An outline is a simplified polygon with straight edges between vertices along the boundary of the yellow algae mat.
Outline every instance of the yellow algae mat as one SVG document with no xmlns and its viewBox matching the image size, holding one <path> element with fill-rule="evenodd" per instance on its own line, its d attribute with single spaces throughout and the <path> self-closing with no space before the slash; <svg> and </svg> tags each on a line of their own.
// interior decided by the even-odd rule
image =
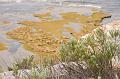
<svg viewBox="0 0 120 79">
<path fill-rule="evenodd" d="M 90 32 L 97 27 L 100 26 L 103 19 L 111 16 L 111 15 L 101 11 L 97 12 L 95 12 L 90 16 L 88 16 L 82 15 L 76 12 L 72 12 L 60 13 L 62 19 L 55 20 L 52 18 L 50 17 L 52 16 L 51 13 L 37 14 L 32 15 L 36 17 L 37 17 L 41 20 L 39 22 L 33 21 L 22 21 L 18 23 L 23 25 L 25 25 L 24 26 L 17 28 L 7 33 L 7 35 L 11 38 L 15 40 L 17 40 L 21 43 L 22 43 L 24 48 L 32 52 L 41 56 L 42 57 L 46 57 L 50 58 L 54 60 L 54 59 L 56 60 L 59 56 L 59 50 L 60 44 L 66 42 L 68 39 L 68 37 L 65 37 L 63 34 L 63 32 L 67 32 L 71 34 L 71 36 L 73 36 L 77 38 L 79 38 L 84 35 Z M 77 32 L 71 27 L 66 27 L 64 26 L 70 23 L 75 23 L 82 24 L 82 30 L 81 28 L 79 32 Z"/>
<path fill-rule="evenodd" d="M 6 44 L 2 43 L 0 43 L 0 51 L 5 50 L 7 49 Z"/>
<path fill-rule="evenodd" d="M 0 21 L 0 26 L 8 26 L 12 23 L 10 21 Z"/>
</svg>

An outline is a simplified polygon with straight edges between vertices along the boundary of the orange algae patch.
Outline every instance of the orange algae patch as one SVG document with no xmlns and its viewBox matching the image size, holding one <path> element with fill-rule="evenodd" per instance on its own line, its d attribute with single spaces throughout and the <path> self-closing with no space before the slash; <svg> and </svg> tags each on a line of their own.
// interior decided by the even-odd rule
<svg viewBox="0 0 120 79">
<path fill-rule="evenodd" d="M 70 12 L 66 13 L 61 13 L 62 17 L 65 19 L 73 19 L 74 20 L 79 18 L 80 14 L 79 14 L 76 12 Z"/>
<path fill-rule="evenodd" d="M 89 16 L 82 15 L 76 12 L 70 12 L 66 13 L 61 13 L 61 15 L 63 18 L 62 20 L 58 20 L 42 21 L 38 22 L 30 21 L 22 21 L 18 23 L 26 26 L 25 27 L 21 27 L 16 29 L 12 31 L 7 33 L 7 35 L 13 39 L 17 40 L 22 43 L 24 48 L 35 53 L 36 54 L 38 54 L 43 57 L 43 58 L 47 56 L 47 57 L 52 58 L 54 59 L 59 58 L 59 49 L 61 42 L 67 42 L 68 38 L 63 36 L 62 32 L 66 31 L 70 33 L 74 36 L 79 39 L 82 36 L 90 32 L 94 29 L 100 26 L 102 24 L 100 24 L 103 19 L 112 16 L 108 14 L 103 12 L 96 12 Z M 78 32 L 74 31 L 71 27 L 64 27 L 64 25 L 71 23 L 69 22 L 79 23 L 83 25 L 82 27 L 84 27 Z M 41 18 L 39 19 L 44 19 L 44 17 L 46 17 L 50 16 L 50 14 L 46 14 L 40 15 L 42 14 L 37 14 L 33 16 L 35 16 Z"/>
<path fill-rule="evenodd" d="M 5 50 L 7 49 L 6 44 L 2 43 L 0 43 L 0 51 Z"/>
<path fill-rule="evenodd" d="M 76 36 L 74 37 L 79 38 L 84 35 L 90 32 L 94 29 L 101 25 L 101 23 L 104 18 L 108 18 L 112 16 L 111 15 L 105 12 L 100 11 L 98 12 L 94 12 L 91 16 L 87 16 L 76 13 L 78 12 L 73 12 L 63 13 L 61 14 L 64 19 L 68 19 L 71 23 L 71 21 L 74 22 L 79 23 L 83 25 L 83 27 L 80 32 L 76 32 L 69 28 L 69 32 L 71 32 Z"/>
<path fill-rule="evenodd" d="M 56 39 L 51 35 L 50 34 L 43 31 L 39 29 L 35 29 L 31 27 L 22 27 L 18 28 L 12 31 L 13 32 L 8 32 L 7 35 L 8 35 L 13 39 L 17 40 L 22 43 L 24 48 L 35 53 L 36 54 L 40 53 L 38 54 L 43 57 L 43 58 L 47 56 L 51 57 L 51 59 L 59 58 L 58 57 L 58 48 L 60 44 L 60 41 Z M 55 61 L 58 59 L 54 60 Z"/>
<path fill-rule="evenodd" d="M 0 21 L 0 25 L 2 25 L 5 26 L 3 25 L 7 26 L 11 24 L 11 22 L 9 21 L 2 21 L 1 23 Z"/>
<path fill-rule="evenodd" d="M 39 22 L 27 21 L 29 20 L 25 21 L 18 22 L 18 24 L 21 24 L 27 26 L 39 26 L 41 24 Z"/>
<path fill-rule="evenodd" d="M 32 15 L 39 18 L 43 18 L 51 16 L 51 13 L 47 12 L 49 13 L 38 14 L 34 14 Z"/>
<path fill-rule="evenodd" d="M 96 12 L 92 14 L 93 21 L 94 20 L 100 20 L 101 21 L 105 18 L 111 17 L 111 14 L 106 13 L 101 11 L 102 12 Z"/>
<path fill-rule="evenodd" d="M 31 26 L 37 29 L 41 29 L 45 31 L 46 32 L 50 32 L 50 33 L 55 35 L 55 36 L 59 38 L 60 37 L 62 37 L 62 35 L 61 35 L 64 28 L 64 25 L 70 22 L 69 20 L 56 20 L 52 21 L 49 21 L 39 22 L 25 21 L 20 22 L 20 24 L 22 24 L 26 26 Z"/>
<path fill-rule="evenodd" d="M 51 20 L 52 18 L 51 17 L 51 13 L 49 12 L 47 13 L 37 14 L 33 14 L 34 17 L 38 17 L 39 19 L 46 20 Z"/>
<path fill-rule="evenodd" d="M 83 32 L 80 31 L 78 35 L 77 33 L 77 37 L 79 34 L 80 36 L 85 34 L 89 32 L 84 30 L 88 27 L 89 29 L 90 27 L 89 31 L 91 31 L 98 26 L 99 26 L 102 20 L 107 17 L 110 17 L 111 15 L 107 13 L 100 11 L 101 12 L 96 12 L 91 15 L 92 16 L 87 16 L 79 14 L 80 13 L 74 12 L 63 13 L 59 14 L 64 18 L 62 20 L 58 20 L 42 21 L 38 22 L 28 21 L 23 21 L 18 23 L 25 25 L 26 26 L 30 26 L 34 27 L 38 29 L 41 29 L 47 32 L 50 32 L 57 36 L 61 37 L 62 36 L 62 32 L 65 30 L 67 30 L 69 32 L 74 32 L 75 35 L 76 33 L 76 32 L 72 30 L 70 31 L 69 29 L 71 28 L 67 29 L 63 26 L 70 23 L 70 22 L 79 23 L 83 25 Z M 80 33 L 85 33 L 83 34 Z"/>
</svg>

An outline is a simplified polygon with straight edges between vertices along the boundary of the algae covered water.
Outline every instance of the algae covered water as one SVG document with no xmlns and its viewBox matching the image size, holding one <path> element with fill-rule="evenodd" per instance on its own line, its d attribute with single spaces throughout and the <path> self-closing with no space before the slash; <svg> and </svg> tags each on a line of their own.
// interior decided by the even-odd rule
<svg viewBox="0 0 120 79">
<path fill-rule="evenodd" d="M 51 18 L 55 20 L 60 20 L 61 18 L 59 14 L 58 16 L 58 12 L 70 12 L 74 11 L 75 12 L 79 12 L 87 16 L 92 14 L 92 8 L 82 7 L 71 7 L 67 5 L 71 4 L 88 5 L 92 5 L 101 7 L 100 11 L 101 10 L 103 10 L 113 15 L 112 16 L 112 17 L 103 21 L 103 23 L 107 23 L 113 20 L 120 19 L 120 1 L 118 0 L 94 0 L 88 1 L 90 0 L 84 0 L 84 2 L 82 2 L 79 0 L 65 0 L 67 1 L 62 4 L 64 5 L 59 5 L 59 1 L 59 0 L 57 0 L 58 2 L 54 1 L 54 0 L 51 2 L 44 2 L 46 1 L 41 2 L 37 1 L 37 2 L 34 0 L 33 2 L 29 1 L 25 0 L 27 1 L 22 0 L 24 1 L 22 2 L 23 1 L 16 3 L 14 1 L 12 2 L 0 2 L 0 42 L 5 43 L 7 49 L 2 51 L 0 51 L 0 65 L 3 67 L 7 68 L 7 65 L 11 65 L 11 63 L 13 63 L 18 60 L 30 55 L 32 55 L 31 51 L 29 51 L 23 48 L 23 45 L 21 45 L 21 42 L 16 40 L 11 39 L 6 33 L 13 30 L 13 29 L 18 28 L 24 26 L 17 22 L 26 21 L 28 21 L 37 22 L 41 20 L 37 17 L 34 17 L 33 14 L 38 13 L 45 13 L 49 11 L 50 12 L 54 7 L 53 13 L 52 11 L 52 16 L 46 18 L 51 20 Z M 69 25 L 75 29 L 76 31 L 76 27 L 78 32 L 82 27 L 79 27 L 78 29 L 78 26 L 82 26 L 82 25 L 74 23 L 69 23 Z M 63 25 L 65 21 L 66 22 L 70 22 L 72 20 L 66 20 L 66 16 L 67 18 L 69 17 L 65 15 L 65 19 L 64 21 L 62 20 L 59 24 Z M 47 24 L 52 25 L 54 24 L 56 27 L 56 25 L 53 21 L 52 24 L 50 23 Z M 68 34 L 67 36 L 71 35 L 67 33 L 69 32 L 64 32 L 62 33 Z M 68 28 L 68 25 L 66 25 L 64 26 Z M 74 19 L 76 18 L 74 17 L 70 17 Z M 45 26 L 48 26 L 46 23 L 45 24 Z M 83 16 L 79 16 L 82 17 L 83 19 Z M 22 42 L 24 42 L 23 40 Z M 3 45 L 2 43 L 1 45 Z"/>
</svg>

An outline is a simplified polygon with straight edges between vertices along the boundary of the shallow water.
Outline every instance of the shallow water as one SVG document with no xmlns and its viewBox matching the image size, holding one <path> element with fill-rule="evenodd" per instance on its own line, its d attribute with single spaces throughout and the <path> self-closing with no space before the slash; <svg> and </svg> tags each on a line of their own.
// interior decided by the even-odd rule
<svg viewBox="0 0 120 79">
<path fill-rule="evenodd" d="M 120 0 L 85 0 L 86 3 L 89 4 L 97 5 L 102 7 L 102 9 L 112 14 L 112 15 L 111 19 L 105 21 L 105 23 L 107 23 L 111 21 L 120 19 Z"/>
<path fill-rule="evenodd" d="M 4 42 L 4 43 L 8 44 L 8 50 L 2 51 L 0 51 L 0 56 L 1 60 L 0 61 L 0 65 L 4 67 L 6 64 L 8 65 L 16 60 L 16 58 L 19 59 L 23 58 L 29 55 L 31 55 L 31 53 L 26 50 L 22 48 L 21 44 L 14 40 L 8 38 L 5 34 L 7 32 L 13 29 L 22 26 L 16 23 L 19 21 L 26 20 L 40 21 L 39 20 L 39 19 L 35 17 L 32 16 L 32 14 L 37 13 L 44 13 L 48 11 L 53 8 L 55 8 L 55 9 L 55 13 L 51 13 L 56 16 L 51 16 L 54 17 L 56 19 L 60 19 L 62 18 L 58 15 L 56 15 L 59 11 L 67 12 L 74 11 L 81 11 L 82 14 L 89 15 L 92 13 L 90 9 L 84 8 L 79 7 L 79 10 L 78 7 L 76 9 L 71 7 L 69 8 L 68 6 L 64 5 L 60 6 L 56 3 L 42 3 L 36 2 L 30 3 L 32 2 L 16 3 L 1 3 L 0 1 L 0 21 L 7 21 L 11 23 L 7 25 L 4 24 L 0 25 L 0 42 Z M 79 4 L 90 4 L 100 6 L 103 8 L 101 9 L 111 13 L 112 15 L 112 17 L 103 21 L 104 24 L 116 19 L 120 19 L 120 0 L 109 0 L 109 3 L 108 0 L 97 0 L 97 2 L 94 0 L 88 1 L 90 0 L 85 0 L 85 2 Z M 81 27 L 78 28 L 79 25 L 75 23 L 70 23 L 69 25 L 74 28 L 76 29 L 73 29 L 77 31 L 81 29 Z M 71 1 L 76 4 L 76 1 L 77 1 L 78 4 L 78 0 L 74 1 L 72 0 Z M 67 35 L 68 34 L 69 36 L 69 33 L 65 32 L 63 34 Z M 54 7 L 57 5 L 57 8 Z M 71 4 L 71 2 L 68 3 Z M 48 6 L 45 6 L 46 5 Z M 73 27 L 74 26 L 76 27 Z"/>
</svg>

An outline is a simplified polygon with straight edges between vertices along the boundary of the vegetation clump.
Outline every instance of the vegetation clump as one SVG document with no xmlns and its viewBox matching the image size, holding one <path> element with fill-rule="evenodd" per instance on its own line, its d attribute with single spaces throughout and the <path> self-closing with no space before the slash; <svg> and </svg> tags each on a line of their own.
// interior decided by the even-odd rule
<svg viewBox="0 0 120 79">
<path fill-rule="evenodd" d="M 32 69 L 32 67 L 34 67 L 33 61 L 34 57 L 35 56 L 31 56 L 27 58 L 25 58 L 21 61 L 20 62 L 16 62 L 13 66 L 14 67 L 8 67 L 9 72 L 10 71 L 14 71 L 13 72 L 16 76 L 18 74 L 18 70 L 27 69 Z"/>
<path fill-rule="evenodd" d="M 61 52 L 61 57 L 62 61 L 67 62 L 74 62 L 78 64 L 78 65 L 82 64 L 86 68 L 87 72 L 88 75 L 84 74 L 85 75 L 90 78 L 98 79 L 98 77 L 101 77 L 101 79 L 115 79 L 115 74 L 113 64 L 112 58 L 113 60 L 115 56 L 119 56 L 119 50 L 120 42 L 118 42 L 118 39 L 120 39 L 120 31 L 118 30 L 112 30 L 106 33 L 103 31 L 104 30 L 99 28 L 97 29 L 85 37 L 80 39 L 81 40 L 74 39 L 70 40 L 67 44 L 63 44 L 60 50 Z M 76 70 L 73 71 L 76 72 Z"/>
</svg>

